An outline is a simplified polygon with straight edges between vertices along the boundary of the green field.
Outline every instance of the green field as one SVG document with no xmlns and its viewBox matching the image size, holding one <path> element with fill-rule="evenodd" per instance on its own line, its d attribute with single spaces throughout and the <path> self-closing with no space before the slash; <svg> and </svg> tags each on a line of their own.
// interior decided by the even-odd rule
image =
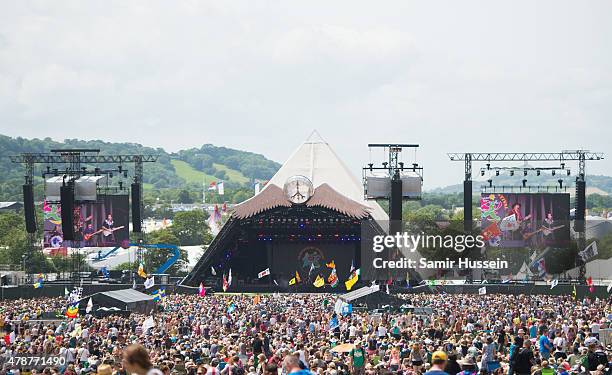
<svg viewBox="0 0 612 375">
<path fill-rule="evenodd" d="M 192 182 L 201 183 L 204 181 L 208 183 L 219 180 L 217 177 L 206 174 L 203 172 L 196 170 L 186 162 L 181 160 L 173 159 L 171 162 L 178 176 L 184 179 L 189 183 Z M 243 183 L 248 182 L 248 178 L 244 176 L 241 172 L 231 169 L 224 165 L 215 163 L 214 166 L 217 170 L 222 170 L 226 172 L 226 180 L 239 183 Z"/>
<path fill-rule="evenodd" d="M 222 170 L 226 172 L 227 180 L 234 182 L 242 183 L 246 183 L 250 180 L 246 177 L 239 171 L 231 169 L 226 166 L 222 164 L 213 163 L 213 166 L 218 170 Z"/>
</svg>

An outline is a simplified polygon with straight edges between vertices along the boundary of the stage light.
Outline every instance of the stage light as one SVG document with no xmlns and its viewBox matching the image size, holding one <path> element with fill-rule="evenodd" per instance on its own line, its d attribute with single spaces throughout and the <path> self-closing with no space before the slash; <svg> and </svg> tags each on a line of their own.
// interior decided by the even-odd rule
<svg viewBox="0 0 612 375">
<path fill-rule="evenodd" d="M 510 172 L 510 176 L 514 176 L 514 170 L 511 170 Z"/>
<path fill-rule="evenodd" d="M 536 173 L 537 176 L 540 176 L 541 172 L 540 170 L 537 170 Z"/>
<path fill-rule="evenodd" d="M 369 169 L 371 171 L 373 171 L 373 163 L 368 163 Z"/>
<path fill-rule="evenodd" d="M 492 187 L 492 179 L 489 179 L 487 180 L 489 184 L 489 187 Z"/>
<path fill-rule="evenodd" d="M 568 168 L 567 172 L 567 176 L 570 176 L 571 174 L 571 172 Z"/>
<path fill-rule="evenodd" d="M 528 172 L 525 168 L 524 172 L 524 176 L 527 176 L 528 174 Z"/>
<path fill-rule="evenodd" d="M 527 179 L 523 179 L 522 182 L 523 187 L 525 188 L 526 187 Z"/>
<path fill-rule="evenodd" d="M 404 163 L 402 162 L 397 163 L 399 164 L 401 170 L 403 171 L 404 169 Z"/>
<path fill-rule="evenodd" d="M 483 170 L 481 170 L 481 176 L 484 176 L 485 175 L 485 171 Z"/>
<path fill-rule="evenodd" d="M 555 176 L 556 172 L 555 170 L 552 170 L 552 176 Z"/>
<path fill-rule="evenodd" d="M 124 170 L 123 173 L 124 178 L 127 178 L 128 177 L 128 173 L 127 170 Z"/>
<path fill-rule="evenodd" d="M 113 172 L 110 172 L 109 175 L 110 178 L 113 178 Z"/>
<path fill-rule="evenodd" d="M 561 165 L 560 163 L 561 169 L 565 169 L 565 163 L 561 163 Z"/>
<path fill-rule="evenodd" d="M 560 189 L 564 188 L 563 187 L 563 181 L 564 180 L 560 179 L 558 181 Z"/>
<path fill-rule="evenodd" d="M 490 163 L 487 163 L 486 166 L 487 166 L 487 170 L 490 170 Z"/>
<path fill-rule="evenodd" d="M 388 162 L 383 162 L 382 164 L 384 168 L 387 168 Z"/>
<path fill-rule="evenodd" d="M 496 176 L 499 176 L 500 175 L 500 171 L 498 170 L 496 170 Z"/>
</svg>

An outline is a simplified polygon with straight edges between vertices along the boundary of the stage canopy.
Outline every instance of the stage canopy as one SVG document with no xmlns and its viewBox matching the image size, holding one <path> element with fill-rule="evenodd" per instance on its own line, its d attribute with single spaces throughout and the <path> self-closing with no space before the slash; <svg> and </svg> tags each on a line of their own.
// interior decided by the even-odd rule
<svg viewBox="0 0 612 375">
<path fill-rule="evenodd" d="M 154 309 L 156 304 L 152 296 L 133 289 L 123 289 L 119 290 L 109 291 L 96 293 L 81 300 L 80 305 L 82 309 L 86 307 L 89 299 L 91 296 L 94 306 L 94 311 L 100 308 L 117 308 L 123 311 L 136 312 L 134 313 L 148 314 Z"/>
</svg>

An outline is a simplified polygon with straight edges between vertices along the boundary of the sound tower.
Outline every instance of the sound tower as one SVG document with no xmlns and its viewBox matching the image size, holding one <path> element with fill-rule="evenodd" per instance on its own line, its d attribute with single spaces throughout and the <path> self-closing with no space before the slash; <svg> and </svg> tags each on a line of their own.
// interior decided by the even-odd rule
<svg viewBox="0 0 612 375">
<path fill-rule="evenodd" d="M 61 216 L 62 224 L 63 240 L 75 240 L 74 231 L 74 225 L 73 221 L 74 217 L 74 184 L 70 182 L 60 187 L 60 196 Z"/>
<path fill-rule="evenodd" d="M 402 225 L 401 226 L 402 214 L 402 182 L 399 176 L 394 176 L 391 180 L 391 185 L 390 206 L 389 210 L 390 214 L 390 234 L 395 234 L 401 231 Z"/>
<path fill-rule="evenodd" d="M 133 232 L 138 233 L 142 232 L 141 223 L 141 185 L 138 183 L 133 183 L 131 186 L 131 204 L 132 218 Z"/>
<path fill-rule="evenodd" d="M 586 200 L 586 185 L 585 181 L 579 180 L 576 183 L 576 193 L 575 200 L 576 198 L 575 206 L 576 210 L 575 213 L 574 230 L 577 232 L 585 232 L 585 222 Z"/>
<path fill-rule="evenodd" d="M 34 203 L 33 188 L 33 184 L 23 184 L 23 191 L 24 209 L 26 229 L 27 233 L 36 233 L 36 219 Z"/>
<path fill-rule="evenodd" d="M 472 180 L 465 180 L 463 188 L 464 190 L 464 230 L 467 234 L 472 231 Z"/>
</svg>

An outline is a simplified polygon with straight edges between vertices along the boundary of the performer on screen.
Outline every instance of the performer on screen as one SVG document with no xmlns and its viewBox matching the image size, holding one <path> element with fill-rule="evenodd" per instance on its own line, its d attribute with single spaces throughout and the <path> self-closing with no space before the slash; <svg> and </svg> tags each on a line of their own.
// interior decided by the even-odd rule
<svg viewBox="0 0 612 375">
<path fill-rule="evenodd" d="M 522 205 L 517 202 L 510 207 L 512 207 L 509 215 L 514 215 L 519 230 L 512 231 L 512 240 L 522 240 L 524 232 L 529 230 L 529 221 L 533 215 L 529 214 L 527 216 L 523 216 L 522 209 Z"/>
<path fill-rule="evenodd" d="M 109 242 L 115 243 L 116 241 L 114 233 L 114 221 L 111 213 L 108 213 L 106 218 L 103 223 L 103 228 L 104 242 L 108 243 Z"/>
</svg>

